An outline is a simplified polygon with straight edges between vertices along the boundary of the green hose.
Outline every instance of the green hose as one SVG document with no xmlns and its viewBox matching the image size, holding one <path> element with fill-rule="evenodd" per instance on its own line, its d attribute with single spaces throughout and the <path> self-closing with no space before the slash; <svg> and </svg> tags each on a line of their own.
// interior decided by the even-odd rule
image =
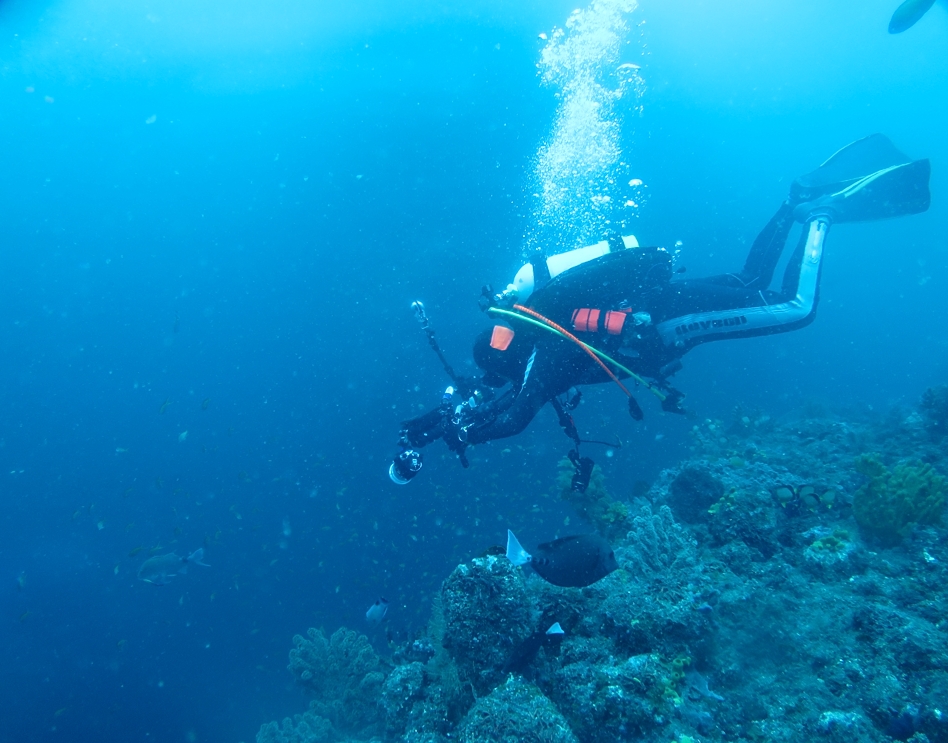
<svg viewBox="0 0 948 743">
<path fill-rule="evenodd" d="M 660 401 L 664 402 L 667 396 L 647 382 L 647 381 L 601 351 L 577 339 L 577 343 L 603 360 L 611 364 L 654 394 Z M 500 308 L 493 307 L 487 309 L 488 313 L 497 314 L 522 321 L 543 329 L 565 340 L 572 340 L 555 329 L 535 319 L 513 311 Z"/>
</svg>

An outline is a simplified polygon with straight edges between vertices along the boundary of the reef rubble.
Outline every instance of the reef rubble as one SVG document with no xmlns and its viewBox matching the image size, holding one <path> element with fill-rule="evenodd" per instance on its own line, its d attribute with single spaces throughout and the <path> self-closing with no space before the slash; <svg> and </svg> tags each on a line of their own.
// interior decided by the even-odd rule
<svg viewBox="0 0 948 743">
<path fill-rule="evenodd" d="M 621 569 L 584 589 L 559 588 L 491 553 L 459 565 L 444 581 L 425 635 L 408 642 L 429 652 L 401 648 L 381 659 L 359 633 L 340 630 L 328 639 L 317 630 L 296 638 L 289 669 L 313 698 L 307 712 L 261 727 L 257 743 L 315 743 L 345 741 L 598 743 L 631 740 L 653 743 L 826 741 L 830 743 L 948 743 L 948 530 L 944 527 L 948 441 L 943 432 L 943 390 L 937 389 L 915 407 L 877 416 L 810 411 L 780 420 L 738 409 L 731 423 L 709 420 L 694 425 L 691 457 L 662 473 L 645 494 L 629 502 L 612 499 L 598 474 L 596 495 L 585 514 L 599 531 L 611 537 Z M 513 674 L 503 670 L 516 646 L 556 621 L 566 633 L 561 643 L 542 645 L 530 663 Z"/>
</svg>

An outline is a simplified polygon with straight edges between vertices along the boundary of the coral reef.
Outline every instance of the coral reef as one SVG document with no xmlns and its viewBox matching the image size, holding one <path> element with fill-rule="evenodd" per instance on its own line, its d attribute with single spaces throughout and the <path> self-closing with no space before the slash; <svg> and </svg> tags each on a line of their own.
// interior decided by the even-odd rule
<svg viewBox="0 0 948 743">
<path fill-rule="evenodd" d="M 869 480 L 856 491 L 853 500 L 853 515 L 863 532 L 885 546 L 891 546 L 900 542 L 916 524 L 925 525 L 938 523 L 945 504 L 946 480 L 935 472 L 931 465 L 916 461 L 901 463 L 890 470 L 875 456 L 863 455 L 856 460 L 855 469 Z"/>
<path fill-rule="evenodd" d="M 632 502 L 613 500 L 598 472 L 589 502 L 575 506 L 611 537 L 620 568 L 586 589 L 559 588 L 493 554 L 459 564 L 443 583 L 425 634 L 394 648 L 390 660 L 380 659 L 361 635 L 342 629 L 328 639 L 316 630 L 296 639 L 289 668 L 313 699 L 307 712 L 261 727 L 257 743 L 322 743 L 369 738 L 405 743 L 512 741 L 690 743 L 826 741 L 830 743 L 948 743 L 948 532 L 941 524 L 946 492 L 944 439 L 933 435 L 925 409 L 874 416 L 859 412 L 845 416 L 813 408 L 785 421 L 739 410 L 732 425 L 710 420 L 694 427 L 692 456 L 664 472 Z M 562 642 L 545 644 L 515 674 L 502 671 L 518 644 L 557 621 L 565 631 Z M 621 504 L 622 518 L 610 521 L 596 504 Z"/>
<path fill-rule="evenodd" d="M 299 635 L 293 637 L 294 647 L 290 652 L 288 668 L 302 687 L 314 697 L 310 703 L 309 718 L 294 723 L 293 730 L 303 725 L 321 730 L 326 727 L 320 720 L 327 722 L 334 735 L 339 734 L 373 735 L 381 731 L 382 717 L 378 702 L 386 676 L 381 660 L 365 636 L 344 628 L 338 629 L 328 640 L 321 630 L 311 628 L 305 638 Z"/>
</svg>

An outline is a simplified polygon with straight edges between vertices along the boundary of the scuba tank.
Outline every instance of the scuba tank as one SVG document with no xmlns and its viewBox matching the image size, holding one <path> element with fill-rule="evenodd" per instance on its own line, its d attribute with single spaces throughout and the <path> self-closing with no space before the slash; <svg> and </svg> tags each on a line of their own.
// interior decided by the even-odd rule
<svg viewBox="0 0 948 743">
<path fill-rule="evenodd" d="M 598 243 L 551 256 L 545 258 L 545 265 L 540 271 L 536 271 L 532 262 L 523 265 L 503 294 L 507 295 L 516 294 L 516 300 L 521 303 L 526 302 L 536 289 L 547 280 L 581 264 L 611 253 L 618 244 L 619 240 L 611 241 L 603 240 Z M 638 248 L 639 244 L 635 236 L 621 236 L 621 248 Z M 540 276 L 538 281 L 537 274 L 543 272 L 544 267 L 548 276 Z"/>
</svg>

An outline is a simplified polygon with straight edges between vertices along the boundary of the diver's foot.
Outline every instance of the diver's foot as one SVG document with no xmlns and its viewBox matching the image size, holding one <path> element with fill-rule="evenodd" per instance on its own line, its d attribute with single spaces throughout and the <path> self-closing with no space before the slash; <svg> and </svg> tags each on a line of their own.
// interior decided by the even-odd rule
<svg viewBox="0 0 948 743">
<path fill-rule="evenodd" d="M 881 134 L 875 134 L 850 144 L 835 153 L 817 169 L 795 180 L 791 187 L 789 202 L 795 206 L 794 217 L 797 221 L 805 222 L 818 217 L 823 217 L 835 222 L 867 221 L 926 211 L 931 200 L 928 185 L 930 166 L 927 160 L 914 161 L 896 148 L 890 140 Z"/>
</svg>

